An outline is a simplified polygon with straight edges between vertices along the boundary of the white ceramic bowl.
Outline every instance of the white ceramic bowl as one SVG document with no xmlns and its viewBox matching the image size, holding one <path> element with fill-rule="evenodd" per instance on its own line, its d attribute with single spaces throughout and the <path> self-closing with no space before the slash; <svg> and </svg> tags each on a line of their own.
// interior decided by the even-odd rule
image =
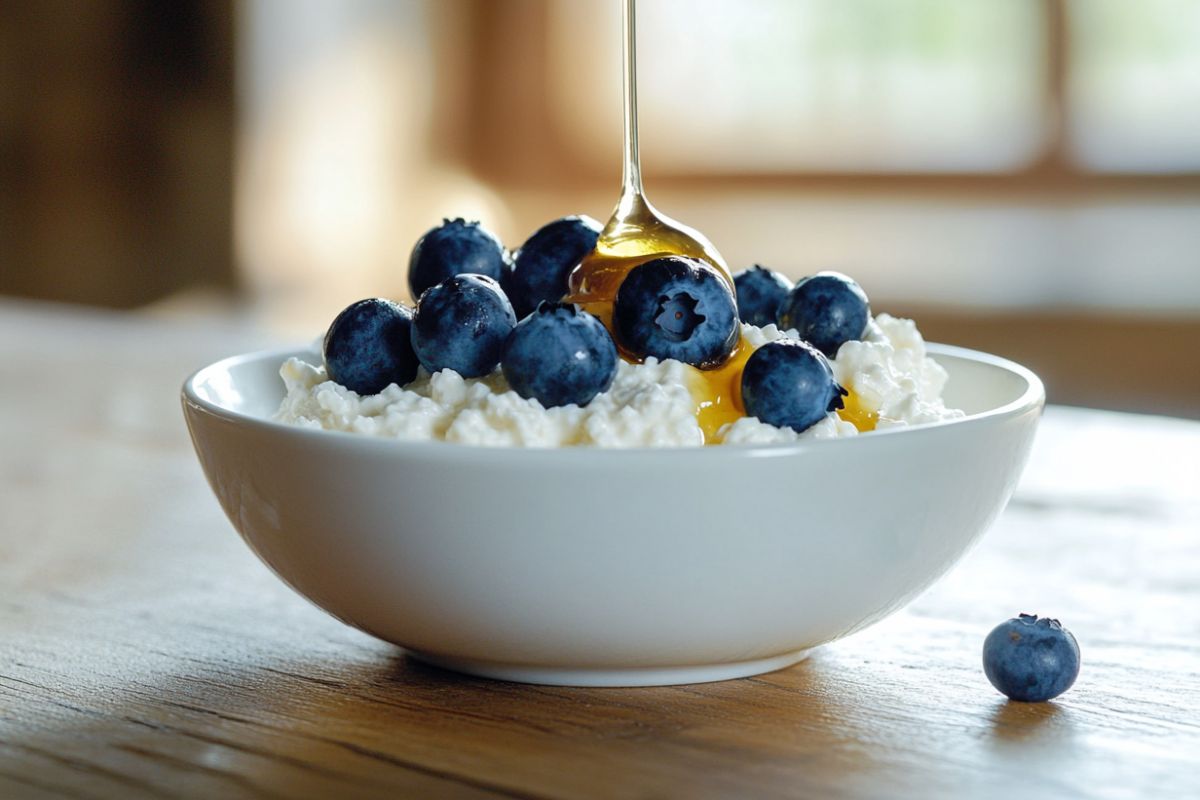
<svg viewBox="0 0 1200 800">
<path fill-rule="evenodd" d="M 295 590 L 346 623 L 405 648 L 422 660 L 464 672 L 518 681 L 572 685 L 650 685 L 718 680 L 774 670 L 798 661 L 811 648 L 854 632 L 900 608 L 948 570 L 984 532 L 1008 500 L 1025 463 L 1044 401 L 1042 383 L 1027 368 L 986 354 L 935 345 L 929 351 L 950 373 L 946 402 L 969 412 L 965 419 L 844 439 L 771 446 L 652 450 L 492 449 L 442 443 L 408 443 L 295 427 L 270 421 L 284 394 L 278 367 L 293 352 L 270 352 L 231 357 L 196 372 L 183 386 L 184 415 L 205 473 L 228 517 L 255 553 Z"/>
</svg>

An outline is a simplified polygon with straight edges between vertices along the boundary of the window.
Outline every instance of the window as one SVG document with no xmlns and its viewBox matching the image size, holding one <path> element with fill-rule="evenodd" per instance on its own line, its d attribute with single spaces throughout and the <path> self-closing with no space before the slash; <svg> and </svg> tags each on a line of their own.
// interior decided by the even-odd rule
<svg viewBox="0 0 1200 800">
<path fill-rule="evenodd" d="M 1019 171 L 1058 157 L 1070 168 L 1123 172 L 1200 170 L 1200 3 L 1190 0 L 1006 0 L 997 3 L 949 0 L 642 0 L 639 6 L 640 107 L 645 156 L 658 173 L 1002 173 Z M 561 0 L 548 5 L 550 40 L 548 79 L 551 110 L 566 146 L 583 161 L 602 153 L 620 130 L 619 4 L 589 0 Z"/>
<path fill-rule="evenodd" d="M 1071 154 L 1079 164 L 1089 169 L 1120 172 L 1170 172 L 1200 170 L 1200 3 L 1193 0 L 1071 0 L 1068 48 L 1070 55 L 1068 116 Z"/>
</svg>

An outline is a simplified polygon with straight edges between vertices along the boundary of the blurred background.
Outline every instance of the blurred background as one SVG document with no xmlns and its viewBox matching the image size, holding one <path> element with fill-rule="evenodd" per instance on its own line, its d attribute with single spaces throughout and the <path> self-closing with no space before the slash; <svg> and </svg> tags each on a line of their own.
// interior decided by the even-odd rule
<svg viewBox="0 0 1200 800">
<path fill-rule="evenodd" d="M 706 232 L 736 270 L 757 262 L 797 277 L 828 267 L 850 273 L 867 289 L 874 309 L 916 317 L 928 339 L 973 346 L 1016 358 L 1044 374 L 1052 402 L 1200 416 L 1200 1 L 1179 0 L 640 0 L 639 15 L 643 162 L 648 194 L 662 211 Z M 277 336 L 311 340 L 347 302 L 368 295 L 404 296 L 408 253 L 416 237 L 448 215 L 480 219 L 514 249 L 543 222 L 573 212 L 606 219 L 617 197 L 620 169 L 620 45 L 618 0 L 29 0 L 0 3 L 0 294 L 25 301 L 106 307 L 166 318 L 248 324 Z"/>
</svg>

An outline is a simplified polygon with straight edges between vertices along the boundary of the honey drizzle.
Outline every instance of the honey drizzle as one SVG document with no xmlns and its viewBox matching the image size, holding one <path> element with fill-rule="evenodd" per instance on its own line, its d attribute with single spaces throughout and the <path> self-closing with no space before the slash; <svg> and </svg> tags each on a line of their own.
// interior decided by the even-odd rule
<svg viewBox="0 0 1200 800">
<path fill-rule="evenodd" d="M 710 264 L 733 289 L 732 275 L 723 258 L 709 240 L 697 231 L 658 212 L 645 197 L 641 175 L 638 136 L 636 77 L 636 0 L 623 0 L 624 106 L 624 144 L 622 190 L 618 204 L 600 235 L 595 247 L 570 274 L 565 302 L 575 303 L 596 316 L 612 331 L 612 311 L 617 291 L 629 271 L 639 264 L 662 256 L 675 255 L 698 259 Z M 744 415 L 740 394 L 741 370 L 753 349 L 742 339 L 724 364 L 712 370 L 695 370 L 697 378 L 693 391 L 697 404 L 697 418 L 705 435 L 705 443 L 717 443 L 719 427 Z M 625 360 L 636 361 L 632 354 L 622 351 Z"/>
<path fill-rule="evenodd" d="M 852 423 L 861 432 L 874 431 L 879 420 L 878 412 L 869 410 L 862 404 L 861 395 L 851 390 L 843 399 L 843 408 L 837 411 L 838 416 L 843 420 Z"/>
<path fill-rule="evenodd" d="M 622 192 L 616 208 L 602 231 L 595 247 L 570 274 L 565 301 L 575 303 L 599 318 L 611 332 L 615 295 L 629 271 L 641 263 L 663 256 L 676 255 L 698 259 L 712 265 L 733 289 L 732 275 L 722 256 L 703 234 L 658 212 L 645 197 L 641 175 L 638 136 L 636 77 L 636 0 L 623 0 L 624 105 L 624 146 Z M 741 375 L 754 349 L 742 335 L 729 358 L 720 366 L 706 371 L 692 368 L 695 379 L 691 388 L 696 404 L 696 417 L 708 445 L 720 442 L 720 428 L 745 416 L 741 395 Z M 860 396 L 851 390 L 837 414 L 862 432 L 874 430 L 880 415 L 862 405 Z M 622 358 L 633 363 L 639 359 L 622 349 Z"/>
<path fill-rule="evenodd" d="M 697 380 L 693 388 L 693 395 L 697 401 L 697 420 L 704 434 L 706 444 L 718 443 L 721 438 L 719 433 L 721 428 L 745 416 L 741 393 L 741 380 L 744 367 L 755 349 L 742 335 L 728 360 L 714 369 L 696 372 Z"/>
</svg>

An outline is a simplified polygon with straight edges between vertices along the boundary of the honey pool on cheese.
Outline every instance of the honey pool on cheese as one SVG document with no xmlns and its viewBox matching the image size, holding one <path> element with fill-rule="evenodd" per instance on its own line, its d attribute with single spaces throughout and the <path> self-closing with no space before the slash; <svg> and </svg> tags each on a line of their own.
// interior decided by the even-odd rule
<svg viewBox="0 0 1200 800">
<path fill-rule="evenodd" d="M 701 371 L 676 361 L 648 359 L 640 364 L 621 361 L 612 387 L 584 407 L 570 406 L 549 409 L 510 390 L 500 370 L 480 379 L 464 379 L 450 370 L 431 375 L 422 372 L 405 389 L 392 385 L 377 395 L 361 396 L 329 380 L 315 353 L 312 363 L 294 357 L 280 369 L 287 393 L 275 419 L 289 424 L 411 441 L 440 440 L 480 446 L 544 447 L 588 446 L 613 448 L 703 446 L 714 416 L 707 405 L 711 383 Z M 926 356 L 924 342 L 913 321 L 881 314 L 873 321 L 864 340 L 845 343 L 832 363 L 837 380 L 850 391 L 845 418 L 834 413 L 802 433 L 770 426 L 754 418 L 728 414 L 708 441 L 726 444 L 765 444 L 859 435 L 859 428 L 906 426 L 961 416 L 962 412 L 946 408 L 941 399 L 947 373 Z M 743 325 L 743 347 L 754 348 L 794 333 Z"/>
</svg>

